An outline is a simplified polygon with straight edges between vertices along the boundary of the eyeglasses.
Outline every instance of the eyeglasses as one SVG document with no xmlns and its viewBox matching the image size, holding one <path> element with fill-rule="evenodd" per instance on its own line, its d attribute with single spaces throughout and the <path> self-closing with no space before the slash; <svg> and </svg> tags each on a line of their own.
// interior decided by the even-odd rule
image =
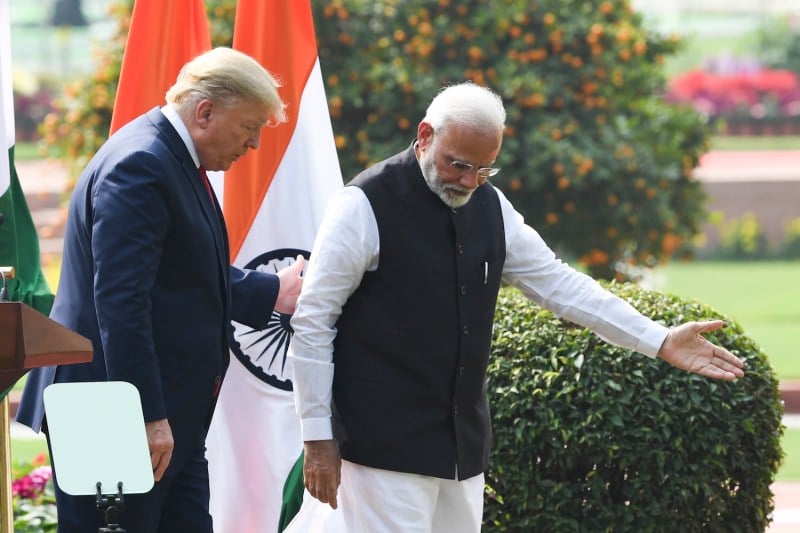
<svg viewBox="0 0 800 533">
<path fill-rule="evenodd" d="M 450 166 L 460 173 L 467 173 L 472 171 L 475 169 L 475 165 L 461 161 L 455 160 L 450 163 Z M 484 179 L 497 175 L 501 169 L 492 167 L 479 167 L 476 172 L 477 176 Z"/>
</svg>

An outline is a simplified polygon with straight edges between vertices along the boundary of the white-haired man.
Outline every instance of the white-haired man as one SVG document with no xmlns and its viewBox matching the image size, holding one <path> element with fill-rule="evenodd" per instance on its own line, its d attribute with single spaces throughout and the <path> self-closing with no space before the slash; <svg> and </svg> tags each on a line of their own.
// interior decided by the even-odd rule
<svg viewBox="0 0 800 533">
<path fill-rule="evenodd" d="M 292 325 L 295 332 L 291 348 L 296 404 L 303 428 L 305 486 L 314 497 L 337 508 L 337 490 L 341 480 L 341 504 L 348 530 L 376 532 L 478 532 L 481 526 L 484 480 L 491 444 L 491 428 L 485 381 L 496 299 L 502 280 L 514 285 L 533 301 L 567 319 L 587 327 L 609 341 L 708 377 L 731 380 L 743 375 L 741 361 L 726 350 L 712 344 L 700 334 L 722 327 L 722 322 L 687 323 L 671 330 L 645 317 L 585 275 L 562 263 L 488 179 L 500 171 L 495 167 L 503 137 L 505 111 L 500 97 L 488 89 L 466 83 L 445 88 L 434 98 L 418 128 L 416 141 L 406 150 L 358 174 L 330 204 L 315 243 Z"/>
</svg>

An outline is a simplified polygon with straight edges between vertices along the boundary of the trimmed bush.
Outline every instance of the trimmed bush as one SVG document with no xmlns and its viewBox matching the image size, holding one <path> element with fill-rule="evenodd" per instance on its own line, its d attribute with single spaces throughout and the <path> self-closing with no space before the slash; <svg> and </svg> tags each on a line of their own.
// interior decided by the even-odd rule
<svg viewBox="0 0 800 533">
<path fill-rule="evenodd" d="M 592 531 L 698 531 L 741 532 L 764 531 L 773 507 L 770 487 L 783 456 L 780 446 L 782 408 L 776 379 L 764 353 L 735 323 L 702 304 L 624 284 L 609 284 L 610 289 L 650 317 L 671 327 L 689 320 L 724 318 L 727 327 L 708 336 L 710 340 L 731 350 L 746 362 L 745 377 L 735 382 L 719 382 L 681 371 L 664 362 L 609 345 L 586 329 L 561 320 L 527 301 L 516 289 L 502 290 L 496 313 L 492 362 L 489 368 L 489 390 L 495 436 L 491 465 L 486 476 L 484 531 Z"/>
</svg>

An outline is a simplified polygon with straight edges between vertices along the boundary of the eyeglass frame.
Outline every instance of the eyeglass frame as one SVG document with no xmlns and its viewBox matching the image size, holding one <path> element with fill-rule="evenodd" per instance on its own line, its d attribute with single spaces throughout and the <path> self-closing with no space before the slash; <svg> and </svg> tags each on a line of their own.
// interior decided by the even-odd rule
<svg viewBox="0 0 800 533">
<path fill-rule="evenodd" d="M 471 172 L 475 169 L 475 165 L 467 162 L 457 160 L 453 160 L 449 166 L 461 173 L 466 173 Z M 479 167 L 476 171 L 476 175 L 483 179 L 487 179 L 496 175 L 500 172 L 501 168 L 497 167 Z"/>
</svg>

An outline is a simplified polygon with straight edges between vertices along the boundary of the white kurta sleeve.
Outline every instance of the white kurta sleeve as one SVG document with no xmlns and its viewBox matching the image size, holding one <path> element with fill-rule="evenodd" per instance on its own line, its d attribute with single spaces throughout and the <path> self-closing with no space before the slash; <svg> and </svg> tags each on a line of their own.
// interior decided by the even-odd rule
<svg viewBox="0 0 800 533">
<path fill-rule="evenodd" d="M 507 254 L 503 274 L 503 280 L 519 289 L 532 301 L 561 317 L 588 328 L 605 340 L 619 346 L 637 351 L 651 357 L 655 357 L 669 330 L 664 326 L 644 316 L 625 301 L 609 292 L 590 277 L 574 269 L 557 258 L 553 252 L 534 229 L 524 223 L 523 218 L 498 189 L 504 220 Z"/>
<path fill-rule="evenodd" d="M 376 269 L 378 256 L 378 231 L 374 214 L 363 192 L 358 187 L 348 186 L 337 192 L 330 201 L 320 227 L 305 271 L 303 288 L 291 323 L 294 333 L 289 349 L 288 358 L 292 366 L 295 403 L 300 422 L 303 441 L 333 439 L 331 420 L 332 387 L 334 370 L 333 359 L 333 342 L 336 335 L 335 325 L 347 300 L 359 285 L 365 271 Z"/>
</svg>

